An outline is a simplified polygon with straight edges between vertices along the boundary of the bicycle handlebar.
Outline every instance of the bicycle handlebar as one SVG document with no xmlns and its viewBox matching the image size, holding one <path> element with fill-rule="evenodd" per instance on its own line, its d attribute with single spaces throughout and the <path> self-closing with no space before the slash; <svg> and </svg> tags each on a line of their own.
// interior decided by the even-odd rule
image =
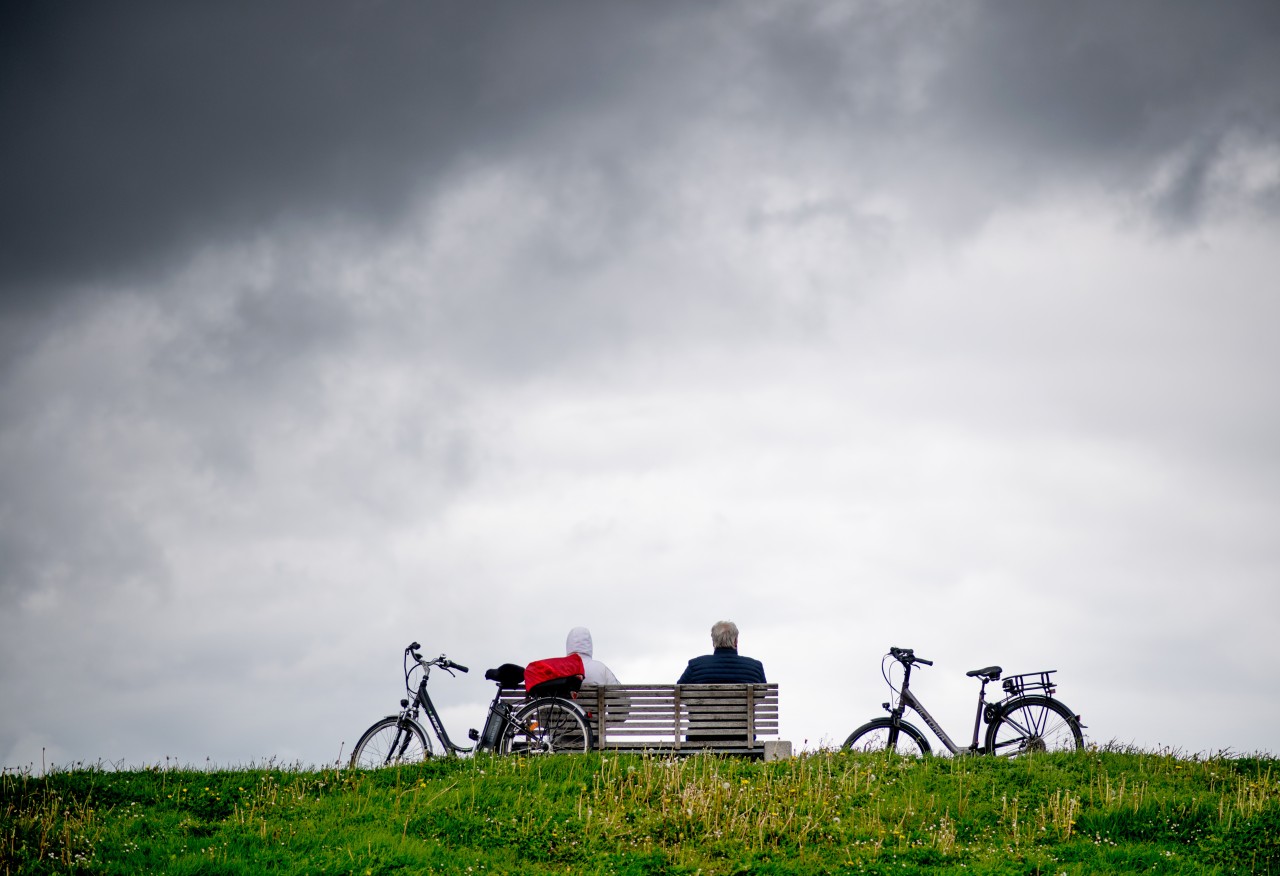
<svg viewBox="0 0 1280 876">
<path fill-rule="evenodd" d="M 406 655 L 411 655 L 419 664 L 426 665 L 437 665 L 447 670 L 455 669 L 464 673 L 470 672 L 468 667 L 450 660 L 443 654 L 433 660 L 424 660 L 419 652 L 421 644 L 415 641 L 405 648 Z"/>
<path fill-rule="evenodd" d="M 906 665 L 917 663 L 932 666 L 933 661 L 915 656 L 912 648 L 899 648 L 891 645 L 889 652 L 894 658 Z"/>
</svg>

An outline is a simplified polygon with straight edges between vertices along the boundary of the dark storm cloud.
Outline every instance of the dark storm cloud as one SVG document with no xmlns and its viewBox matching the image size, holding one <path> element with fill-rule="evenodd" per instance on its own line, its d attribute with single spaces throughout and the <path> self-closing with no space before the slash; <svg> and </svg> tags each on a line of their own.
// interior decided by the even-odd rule
<svg viewBox="0 0 1280 876">
<path fill-rule="evenodd" d="M 1140 4 L 1107 5 L 1104 10 L 1084 4 L 1011 7 L 977 13 L 969 23 L 970 63 L 957 67 L 945 81 L 938 104 L 977 114 L 984 123 L 998 125 L 994 140 L 1016 133 L 1012 147 L 1031 147 L 1061 153 L 1084 152 L 1099 155 L 1165 146 L 1207 126 L 1220 127 L 1236 116 L 1267 118 L 1275 107 L 1276 93 L 1266 72 L 1275 70 L 1276 13 L 1273 5 L 1230 4 L 1212 9 L 1196 3 L 1152 5 Z"/>
<path fill-rule="evenodd" d="M 74 4 L 7 3 L 0 29 L 0 114 L 7 126 L 0 148 L 0 283 L 8 307 L 43 299 L 59 286 L 109 282 L 144 268 L 171 267 L 197 248 L 286 222 L 346 215 L 384 227 L 446 171 L 504 156 L 573 153 L 594 149 L 618 163 L 681 144 L 681 129 L 718 120 L 757 129 L 767 140 L 821 138 L 871 174 L 931 182 L 942 195 L 968 184 L 982 203 L 1010 197 L 1009 187 L 1078 176 L 1134 188 L 1148 184 L 1153 164 L 1187 145 L 1211 157 L 1227 130 L 1240 129 L 1261 142 L 1275 142 L 1280 55 L 1276 7 L 1270 3 L 1002 5 L 944 3 L 780 6 L 576 3 L 532 4 Z M 1157 208 L 1193 220 L 1203 200 L 1206 161 L 1192 156 L 1157 195 Z M 613 117 L 631 120 L 591 140 L 587 121 Z"/>
<path fill-rule="evenodd" d="M 1248 2 L 1209 6 L 1195 3 L 1149 4 L 1058 4 L 979 8 L 971 23 L 967 61 L 940 77 L 936 105 L 953 129 L 977 126 L 988 130 L 982 145 L 990 150 L 998 172 L 1016 179 L 1050 173 L 1052 168 L 1111 187 L 1141 188 L 1160 164 L 1174 158 L 1180 165 L 1156 197 L 1155 209 L 1179 226 L 1195 222 L 1206 195 L 1206 173 L 1223 141 L 1232 133 L 1275 147 L 1280 137 L 1280 6 Z"/>
<path fill-rule="evenodd" d="M 1195 223 L 1210 192 L 1210 172 L 1229 138 L 1274 149 L 1280 136 L 1280 7 L 1260 1 L 1215 6 L 1192 3 L 955 4 L 862 5 L 849 15 L 787 14 L 758 24 L 749 34 L 755 62 L 742 65 L 759 98 L 750 105 L 762 124 L 783 120 L 798 141 L 815 136 L 844 146 L 851 168 L 864 168 L 868 177 L 935 186 L 937 208 L 970 222 L 993 209 L 1059 185 L 1083 184 L 1148 197 L 1148 206 L 1173 226 Z M 1263 208 L 1274 209 L 1275 185 L 1257 199 Z M 1164 167 L 1169 171 L 1152 192 L 1153 177 Z"/>
<path fill-rule="evenodd" d="M 559 5 L 551 17 L 523 4 L 494 5 L 479 13 L 470 4 L 91 4 L 7 3 L 0 29 L 0 113 L 8 129 L 0 147 L 0 286 L 8 294 L 36 295 L 55 284 L 100 279 L 280 220 L 346 212 L 371 220 L 394 217 L 410 195 L 455 161 L 472 161 L 508 146 L 517 132 L 528 137 L 575 103 L 625 99 L 609 69 L 645 63 L 634 8 L 590 3 Z M 650 28 L 656 10 L 644 10 Z"/>
</svg>

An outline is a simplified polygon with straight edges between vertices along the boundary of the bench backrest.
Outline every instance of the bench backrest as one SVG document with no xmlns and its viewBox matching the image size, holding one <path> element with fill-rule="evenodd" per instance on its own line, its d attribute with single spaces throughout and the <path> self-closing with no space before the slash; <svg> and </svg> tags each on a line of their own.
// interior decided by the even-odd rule
<svg viewBox="0 0 1280 876">
<path fill-rule="evenodd" d="M 617 750 L 656 750 L 684 753 L 707 750 L 722 753 L 762 755 L 764 737 L 776 737 L 778 733 L 778 684 L 669 685 L 629 685 L 590 687 L 580 693 L 577 703 L 589 714 L 597 748 Z M 524 699 L 524 691 L 519 689 L 504 692 L 503 699 L 515 704 Z"/>
</svg>

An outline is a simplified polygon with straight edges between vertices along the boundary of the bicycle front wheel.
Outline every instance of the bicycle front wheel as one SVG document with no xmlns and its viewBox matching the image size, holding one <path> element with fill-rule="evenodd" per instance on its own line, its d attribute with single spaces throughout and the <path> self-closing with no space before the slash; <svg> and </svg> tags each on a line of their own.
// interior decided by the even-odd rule
<svg viewBox="0 0 1280 876">
<path fill-rule="evenodd" d="M 841 747 L 845 750 L 862 752 L 891 751 L 907 756 L 919 757 L 928 756 L 932 752 L 928 741 L 918 729 L 907 723 L 900 722 L 898 727 L 894 728 L 891 718 L 876 718 L 852 732 Z"/>
<path fill-rule="evenodd" d="M 500 749 L 502 754 L 585 753 L 591 749 L 593 741 L 589 724 L 580 710 L 566 701 L 554 698 L 538 699 L 521 708 L 512 718 L 503 736 Z"/>
<path fill-rule="evenodd" d="M 1026 696 L 1006 704 L 998 717 L 988 727 L 985 744 L 987 752 L 998 756 L 1013 757 L 1036 752 L 1074 751 L 1083 747 L 1083 736 L 1078 718 L 1063 703 L 1046 696 Z"/>
<path fill-rule="evenodd" d="M 389 716 L 377 722 L 363 734 L 352 752 L 350 767 L 356 769 L 369 769 L 395 765 L 418 763 L 432 756 L 431 747 L 423 729 L 416 722 L 396 716 Z"/>
</svg>

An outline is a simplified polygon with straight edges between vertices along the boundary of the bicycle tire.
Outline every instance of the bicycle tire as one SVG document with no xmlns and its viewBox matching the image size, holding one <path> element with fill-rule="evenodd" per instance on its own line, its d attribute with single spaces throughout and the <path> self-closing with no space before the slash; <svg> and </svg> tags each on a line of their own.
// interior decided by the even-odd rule
<svg viewBox="0 0 1280 876">
<path fill-rule="evenodd" d="M 414 721 L 393 716 L 387 716 L 374 724 L 362 735 L 353 750 L 348 766 L 354 769 L 368 769 L 422 762 L 433 755 L 429 741 L 422 727 Z"/>
<path fill-rule="evenodd" d="M 895 737 L 892 718 L 876 718 L 859 727 L 849 735 L 842 746 L 843 750 L 864 752 L 879 751 L 894 751 L 905 756 L 922 757 L 932 754 L 929 742 L 917 728 L 907 722 L 900 722 Z"/>
<path fill-rule="evenodd" d="M 1029 753 L 1079 750 L 1083 745 L 1083 737 L 1078 717 L 1062 702 L 1047 696 L 1026 696 L 1004 704 L 998 716 L 988 726 L 985 743 L 986 752 L 997 756 L 1014 757 Z"/>
<path fill-rule="evenodd" d="M 568 701 L 556 698 L 542 698 L 534 701 L 520 708 L 512 717 L 503 735 L 500 745 L 500 754 L 584 753 L 590 751 L 593 745 L 593 738 L 589 723 L 581 711 Z"/>
</svg>

